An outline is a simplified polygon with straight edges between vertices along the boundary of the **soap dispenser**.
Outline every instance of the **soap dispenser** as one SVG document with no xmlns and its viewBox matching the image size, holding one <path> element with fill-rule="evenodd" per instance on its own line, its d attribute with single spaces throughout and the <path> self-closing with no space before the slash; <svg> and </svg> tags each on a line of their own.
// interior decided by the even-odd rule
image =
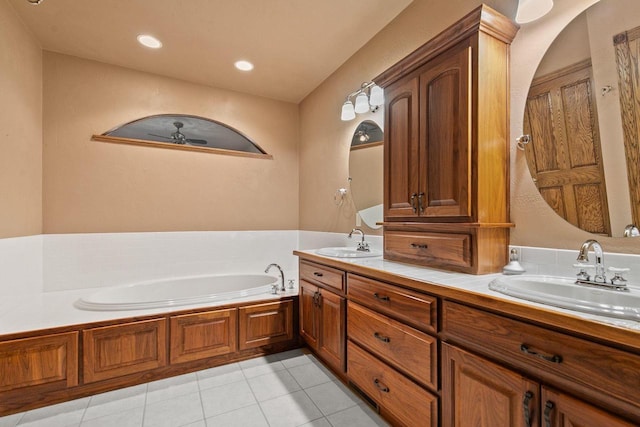
<svg viewBox="0 0 640 427">
<path fill-rule="evenodd" d="M 526 271 L 519 262 L 519 257 L 517 249 L 514 248 L 510 250 L 510 259 L 507 265 L 503 267 L 503 274 L 508 275 L 515 275 L 522 274 Z"/>
</svg>

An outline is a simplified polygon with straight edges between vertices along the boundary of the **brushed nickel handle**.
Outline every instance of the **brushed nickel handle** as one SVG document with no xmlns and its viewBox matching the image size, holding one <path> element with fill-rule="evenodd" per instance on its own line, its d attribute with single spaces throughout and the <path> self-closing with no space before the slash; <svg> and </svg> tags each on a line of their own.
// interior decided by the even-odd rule
<svg viewBox="0 0 640 427">
<path fill-rule="evenodd" d="M 523 353 L 542 359 L 549 362 L 556 363 L 561 363 L 563 358 L 559 355 L 546 355 L 535 351 L 530 349 L 526 344 L 521 344 L 520 349 Z"/>
<path fill-rule="evenodd" d="M 427 249 L 428 247 L 428 245 L 426 244 L 411 243 L 411 245 L 409 245 L 413 248 L 420 249 Z"/>
<path fill-rule="evenodd" d="M 383 384 L 380 380 L 376 378 L 374 381 L 375 386 L 381 391 L 385 393 L 389 393 L 389 388 Z"/>
<path fill-rule="evenodd" d="M 383 295 L 379 295 L 377 292 L 372 295 L 377 299 L 381 301 L 390 301 L 390 297 Z"/>
<path fill-rule="evenodd" d="M 391 341 L 389 337 L 384 336 L 377 332 L 373 333 L 374 337 L 381 341 L 385 343 L 389 343 Z"/>
<path fill-rule="evenodd" d="M 531 391 L 527 391 L 524 396 L 523 403 L 523 409 L 525 425 L 526 427 L 530 427 L 532 426 L 531 421 L 531 412 L 530 407 L 529 405 L 531 400 L 533 399 L 534 395 Z"/>
</svg>

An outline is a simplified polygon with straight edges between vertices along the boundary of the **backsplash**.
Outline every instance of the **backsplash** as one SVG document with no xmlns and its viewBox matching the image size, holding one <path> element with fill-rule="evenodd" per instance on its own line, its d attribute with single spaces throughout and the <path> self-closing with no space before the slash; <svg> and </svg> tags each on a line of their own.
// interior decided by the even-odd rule
<svg viewBox="0 0 640 427">
<path fill-rule="evenodd" d="M 268 264 L 275 262 L 281 265 L 287 279 L 297 279 L 297 258 L 291 252 L 296 249 L 303 250 L 332 246 L 355 246 L 359 238 L 348 239 L 346 233 L 333 233 L 291 230 L 279 231 L 222 231 L 200 232 L 112 233 L 44 235 L 0 239 L 0 295 L 14 295 L 119 285 L 160 278 L 207 274 L 252 273 L 260 274 Z M 575 273 L 573 266 L 579 250 L 566 250 L 513 246 L 519 250 L 521 263 L 528 274 L 546 274 L 572 277 Z M 632 271 L 626 275 L 631 285 L 640 285 L 640 256 L 604 252 L 605 267 L 629 267 Z M 374 249 L 382 249 L 382 236 L 365 236 Z"/>
</svg>

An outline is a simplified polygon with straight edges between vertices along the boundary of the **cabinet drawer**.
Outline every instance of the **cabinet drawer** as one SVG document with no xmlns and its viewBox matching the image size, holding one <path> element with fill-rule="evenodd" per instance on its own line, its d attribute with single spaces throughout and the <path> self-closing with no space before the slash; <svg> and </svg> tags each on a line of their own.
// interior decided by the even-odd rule
<svg viewBox="0 0 640 427">
<path fill-rule="evenodd" d="M 382 313 L 386 314 L 405 323 L 412 325 L 421 330 L 435 333 L 437 320 L 437 298 L 420 293 L 353 274 L 348 274 L 348 294 L 351 299 Z"/>
<path fill-rule="evenodd" d="M 329 267 L 305 261 L 301 261 L 299 270 L 300 280 L 306 280 L 312 283 L 320 284 L 343 291 L 344 291 L 345 276 L 343 271 Z"/>
<path fill-rule="evenodd" d="M 84 382 L 87 383 L 130 374 L 165 366 L 167 361 L 166 340 L 166 319 L 156 319 L 119 325 L 88 329 L 83 331 L 83 362 Z"/>
<path fill-rule="evenodd" d="M 437 340 L 433 337 L 363 307 L 350 301 L 348 305 L 347 320 L 347 334 L 350 339 L 420 383 L 433 389 L 437 390 Z"/>
<path fill-rule="evenodd" d="M 243 307 L 239 308 L 239 345 L 241 350 L 258 347 L 285 341 L 292 340 L 294 336 L 293 325 L 293 300 L 286 300 L 273 303 L 268 303 Z"/>
<path fill-rule="evenodd" d="M 438 398 L 420 387 L 403 375 L 371 355 L 367 352 L 351 342 L 348 342 L 347 356 L 348 360 L 347 366 L 349 379 L 372 399 L 406 426 L 415 426 L 436 427 L 438 422 Z"/>
<path fill-rule="evenodd" d="M 443 327 L 445 338 L 457 341 L 472 349 L 519 368 L 528 373 L 565 389 L 601 400 L 603 394 L 612 396 L 616 399 L 609 399 L 616 407 L 625 402 L 639 409 L 640 404 L 635 393 L 630 393 L 630 390 L 637 390 L 640 383 L 640 355 L 634 354 L 582 339 L 462 305 L 446 301 L 443 305 Z"/>
<path fill-rule="evenodd" d="M 43 386 L 50 390 L 76 386 L 78 382 L 78 332 L 71 332 L 62 334 L 0 342 L 0 393 L 22 389 L 23 394 L 35 389 L 31 387 Z"/>
<path fill-rule="evenodd" d="M 422 264 L 432 262 L 436 265 L 446 265 L 462 267 L 470 267 L 472 263 L 471 250 L 472 236 L 468 234 L 415 232 L 407 233 L 386 231 L 384 235 L 384 248 L 385 258 L 401 260 Z"/>
<path fill-rule="evenodd" d="M 175 316 L 170 317 L 170 360 L 171 364 L 186 362 L 234 352 L 237 348 L 236 320 L 237 316 L 236 309 L 226 309 L 208 312 Z"/>
</svg>

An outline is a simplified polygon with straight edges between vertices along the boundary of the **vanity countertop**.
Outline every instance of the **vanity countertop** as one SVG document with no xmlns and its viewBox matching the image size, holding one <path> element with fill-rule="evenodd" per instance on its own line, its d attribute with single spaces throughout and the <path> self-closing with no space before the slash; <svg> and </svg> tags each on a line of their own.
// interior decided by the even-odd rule
<svg viewBox="0 0 640 427">
<path fill-rule="evenodd" d="M 489 310 L 541 324 L 550 327 L 571 332 L 640 350 L 640 322 L 594 315 L 563 309 L 528 301 L 505 295 L 489 289 L 488 284 L 502 273 L 482 275 L 472 275 L 441 270 L 389 261 L 381 257 L 359 258 L 333 258 L 319 255 L 313 250 L 293 251 L 301 259 L 320 263 L 354 273 L 393 283 L 435 295 L 444 299 L 462 302 Z"/>
</svg>

